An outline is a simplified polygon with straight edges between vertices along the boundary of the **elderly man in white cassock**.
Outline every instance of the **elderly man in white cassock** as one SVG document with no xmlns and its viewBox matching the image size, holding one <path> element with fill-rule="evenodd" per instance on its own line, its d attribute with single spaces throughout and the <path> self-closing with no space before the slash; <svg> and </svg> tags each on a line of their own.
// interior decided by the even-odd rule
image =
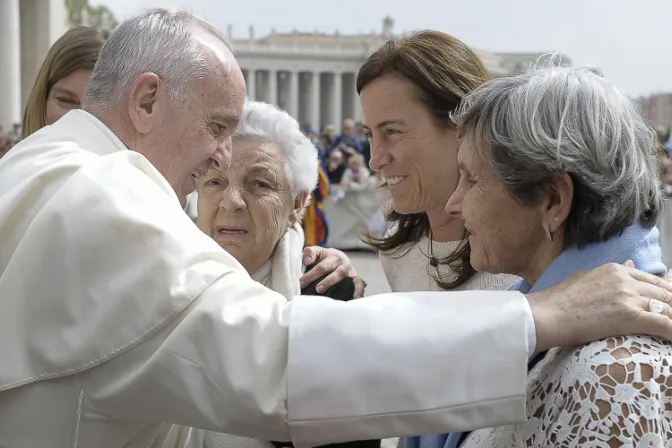
<svg viewBox="0 0 672 448">
<path fill-rule="evenodd" d="M 527 297 L 517 292 L 441 292 L 380 295 L 346 303 L 302 295 L 291 302 L 250 279 L 244 268 L 193 224 L 181 207 L 194 185 L 194 177 L 210 168 L 225 170 L 229 164 L 232 135 L 241 117 L 245 94 L 244 77 L 226 41 L 207 23 L 187 13 L 153 10 L 121 24 L 104 46 L 81 111 L 74 111 L 15 146 L 0 164 L 0 447 L 161 447 L 176 424 L 268 440 L 291 441 L 300 447 L 352 440 L 458 431 L 525 421 L 526 360 L 537 350 L 582 343 L 613 335 L 641 332 L 672 338 L 669 285 L 627 266 L 607 266 L 579 275 L 546 292 Z M 405 369 L 389 368 L 403 360 Z M 664 308 L 650 307 L 651 298 Z"/>
</svg>

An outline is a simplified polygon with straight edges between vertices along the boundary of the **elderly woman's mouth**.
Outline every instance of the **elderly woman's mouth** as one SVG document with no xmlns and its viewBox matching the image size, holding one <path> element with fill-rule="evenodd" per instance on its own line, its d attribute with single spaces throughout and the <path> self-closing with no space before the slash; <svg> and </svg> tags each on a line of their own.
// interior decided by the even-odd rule
<svg viewBox="0 0 672 448">
<path fill-rule="evenodd" d="M 239 227 L 232 227 L 226 226 L 228 227 L 220 227 L 216 229 L 216 239 L 228 239 L 226 240 L 235 239 L 239 239 L 243 237 L 249 233 L 246 229 Z"/>
</svg>

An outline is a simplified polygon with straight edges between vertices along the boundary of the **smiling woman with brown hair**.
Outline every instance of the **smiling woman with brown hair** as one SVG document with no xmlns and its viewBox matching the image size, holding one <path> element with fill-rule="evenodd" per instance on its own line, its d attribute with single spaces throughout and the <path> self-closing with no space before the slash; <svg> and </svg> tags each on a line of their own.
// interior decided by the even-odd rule
<svg viewBox="0 0 672 448">
<path fill-rule="evenodd" d="M 366 241 L 379 251 L 385 273 L 393 291 L 457 289 L 504 289 L 513 281 L 514 277 L 475 272 L 470 264 L 470 247 L 464 236 L 463 221 L 446 215 L 444 206 L 456 188 L 459 178 L 456 160 L 460 141 L 457 130 L 450 120 L 450 115 L 459 105 L 463 97 L 491 77 L 476 53 L 455 37 L 436 31 L 423 31 L 389 41 L 371 55 L 360 69 L 357 79 L 364 119 L 364 128 L 371 143 L 371 168 L 381 174 L 390 193 L 392 209 L 386 218 L 392 223 L 391 230 L 381 238 L 368 237 Z"/>
<path fill-rule="evenodd" d="M 89 27 L 76 26 L 69 29 L 62 37 L 58 39 L 50 49 L 38 73 L 35 83 L 27 101 L 23 119 L 23 136 L 27 137 L 45 126 L 52 124 L 70 110 L 80 108 L 84 93 L 90 81 L 92 72 L 108 33 Z"/>
</svg>

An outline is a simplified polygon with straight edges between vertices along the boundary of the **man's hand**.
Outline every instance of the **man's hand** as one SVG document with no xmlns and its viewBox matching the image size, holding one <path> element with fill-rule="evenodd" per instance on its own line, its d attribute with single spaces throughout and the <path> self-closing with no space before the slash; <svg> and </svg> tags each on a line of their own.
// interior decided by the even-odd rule
<svg viewBox="0 0 672 448">
<path fill-rule="evenodd" d="M 353 278 L 355 285 L 355 292 L 353 296 L 355 299 L 363 297 L 365 291 L 366 283 L 357 273 L 351 261 L 347 255 L 337 249 L 312 246 L 304 249 L 303 260 L 304 266 L 308 266 L 318 261 L 320 262 L 314 268 L 307 272 L 301 277 L 300 281 L 301 289 L 323 276 L 328 275 L 317 285 L 317 291 L 321 293 L 338 283 L 345 278 Z"/>
<path fill-rule="evenodd" d="M 613 336 L 636 334 L 645 334 L 672 340 L 672 284 L 662 278 L 636 270 L 631 262 L 626 262 L 625 265 L 609 264 L 573 275 L 557 285 L 544 291 L 528 295 L 528 299 L 534 316 L 537 338 L 537 351 L 543 351 L 553 347 L 574 346 Z M 649 303 L 652 299 L 658 299 L 666 304 L 662 314 L 649 312 Z"/>
</svg>

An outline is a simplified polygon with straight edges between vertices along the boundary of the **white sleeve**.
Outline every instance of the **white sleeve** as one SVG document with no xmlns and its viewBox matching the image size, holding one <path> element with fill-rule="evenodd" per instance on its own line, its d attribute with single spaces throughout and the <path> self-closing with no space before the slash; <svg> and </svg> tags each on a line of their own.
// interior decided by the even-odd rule
<svg viewBox="0 0 672 448">
<path fill-rule="evenodd" d="M 241 276 L 229 275 L 214 284 L 176 320 L 140 345 L 79 376 L 88 401 L 95 410 L 117 418 L 171 422 L 221 432 L 269 440 L 291 440 L 298 446 L 314 446 L 335 442 L 462 430 L 524 421 L 527 344 L 523 295 L 512 292 L 450 292 L 387 294 L 345 303 L 319 297 L 301 296 L 287 305 L 280 296 Z"/>
<path fill-rule="evenodd" d="M 422 292 L 385 294 L 345 303 L 314 297 L 299 297 L 292 304 L 287 385 L 288 423 L 293 442 L 301 446 L 313 446 L 331 442 L 451 432 L 524 422 L 528 345 L 526 298 L 517 291 L 470 291 L 466 292 Z"/>
<path fill-rule="evenodd" d="M 532 311 L 526 299 L 524 304 L 526 319 L 527 330 L 528 344 L 528 348 L 529 358 L 531 359 L 534 355 L 536 351 L 536 345 L 537 341 L 536 336 L 536 328 L 534 320 Z"/>
</svg>

